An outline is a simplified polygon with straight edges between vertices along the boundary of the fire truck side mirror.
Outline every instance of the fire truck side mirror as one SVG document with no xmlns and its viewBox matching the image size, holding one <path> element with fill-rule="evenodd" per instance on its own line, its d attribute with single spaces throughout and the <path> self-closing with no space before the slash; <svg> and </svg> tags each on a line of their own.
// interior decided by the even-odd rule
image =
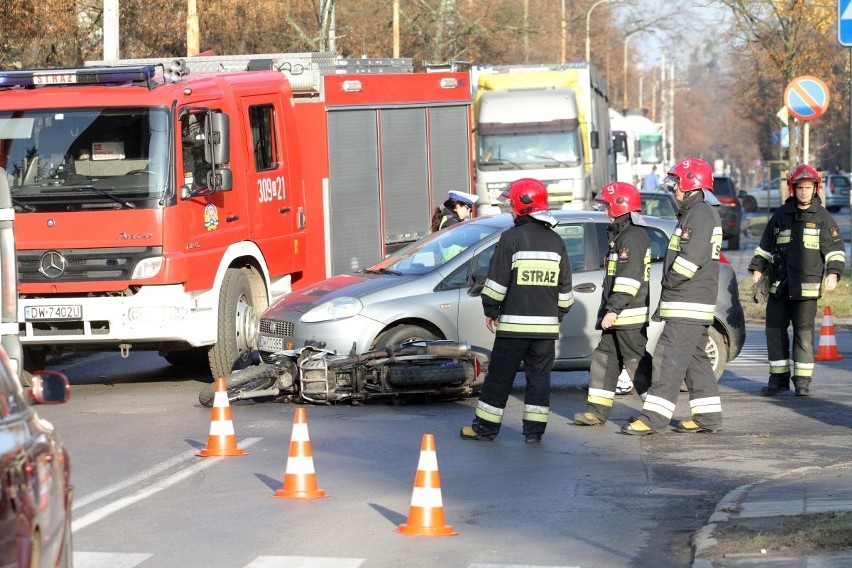
<svg viewBox="0 0 852 568">
<path fill-rule="evenodd" d="M 230 162 L 230 138 L 229 115 L 218 112 L 210 113 L 210 118 L 205 124 L 205 161 L 216 166 Z"/>
</svg>

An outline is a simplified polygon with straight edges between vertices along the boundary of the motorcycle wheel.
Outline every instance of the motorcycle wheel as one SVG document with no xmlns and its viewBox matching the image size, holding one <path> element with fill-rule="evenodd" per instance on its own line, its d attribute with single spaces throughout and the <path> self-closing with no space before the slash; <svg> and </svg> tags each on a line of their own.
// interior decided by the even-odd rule
<svg viewBox="0 0 852 568">
<path fill-rule="evenodd" d="M 404 388 L 430 386 L 440 387 L 470 383 L 474 378 L 474 370 L 472 364 L 460 363 L 456 365 L 404 365 L 394 366 L 388 369 L 387 380 L 389 384 Z"/>
<path fill-rule="evenodd" d="M 272 365 L 263 364 L 249 367 L 236 371 L 226 377 L 226 386 L 229 402 L 236 402 L 238 394 L 244 391 L 260 390 L 268 388 L 273 385 L 278 378 L 276 368 Z M 199 402 L 206 407 L 212 407 L 215 394 L 215 383 L 213 384 L 205 385 L 199 393 Z"/>
</svg>

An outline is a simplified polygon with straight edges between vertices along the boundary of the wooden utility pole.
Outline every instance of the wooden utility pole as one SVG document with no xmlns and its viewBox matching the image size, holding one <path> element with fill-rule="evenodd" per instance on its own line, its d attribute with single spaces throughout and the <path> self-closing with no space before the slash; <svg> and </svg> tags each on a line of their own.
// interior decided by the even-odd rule
<svg viewBox="0 0 852 568">
<path fill-rule="evenodd" d="M 197 10 L 197 0 L 187 0 L 187 18 L 186 22 L 187 44 L 187 56 L 193 56 L 198 54 L 200 50 L 199 24 Z"/>
</svg>

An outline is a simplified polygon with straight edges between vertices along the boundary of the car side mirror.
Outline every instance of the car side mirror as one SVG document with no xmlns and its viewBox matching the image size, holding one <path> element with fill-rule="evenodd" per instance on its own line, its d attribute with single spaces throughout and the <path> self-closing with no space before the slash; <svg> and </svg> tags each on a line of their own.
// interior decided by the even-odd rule
<svg viewBox="0 0 852 568">
<path fill-rule="evenodd" d="M 31 380 L 32 385 L 29 391 L 31 399 L 35 402 L 41 404 L 58 404 L 66 402 L 70 397 L 70 385 L 66 376 L 60 372 L 44 370 L 33 374 Z"/>
<path fill-rule="evenodd" d="M 473 274 L 473 282 L 468 292 L 468 296 L 475 297 L 481 295 L 487 276 L 487 274 L 483 272 Z"/>
<path fill-rule="evenodd" d="M 740 190 L 738 193 L 738 197 L 742 199 L 743 198 L 748 196 L 747 192 L 744 190 Z"/>
</svg>

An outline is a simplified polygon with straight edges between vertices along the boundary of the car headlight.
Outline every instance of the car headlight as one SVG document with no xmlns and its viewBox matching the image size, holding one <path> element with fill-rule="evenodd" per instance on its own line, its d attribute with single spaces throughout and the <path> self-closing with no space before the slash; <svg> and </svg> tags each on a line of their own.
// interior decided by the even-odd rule
<svg viewBox="0 0 852 568">
<path fill-rule="evenodd" d="M 352 317 L 360 313 L 363 308 L 363 304 L 359 299 L 351 297 L 339 297 L 324 303 L 309 311 L 300 318 L 303 323 L 313 323 L 325 321 L 332 321 Z"/>
</svg>

